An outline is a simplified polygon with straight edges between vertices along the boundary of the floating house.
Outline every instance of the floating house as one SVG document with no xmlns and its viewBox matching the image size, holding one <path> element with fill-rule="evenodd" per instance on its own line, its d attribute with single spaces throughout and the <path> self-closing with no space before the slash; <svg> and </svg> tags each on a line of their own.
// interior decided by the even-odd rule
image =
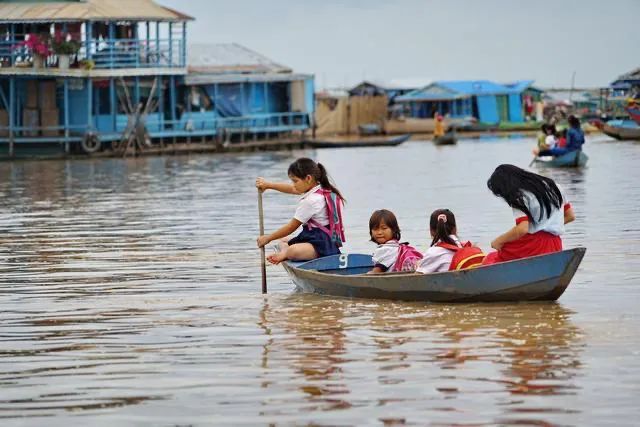
<svg viewBox="0 0 640 427">
<path fill-rule="evenodd" d="M 388 81 L 372 81 L 366 80 L 359 83 L 348 91 L 349 96 L 386 96 L 389 102 L 392 103 L 397 96 L 403 95 L 428 85 L 432 81 L 423 79 L 395 79 Z"/>
<path fill-rule="evenodd" d="M 485 80 L 476 80 L 474 81 L 437 81 L 425 87 L 395 98 L 395 103 L 400 104 L 407 115 L 412 118 L 421 119 L 428 119 L 433 118 L 435 114 L 445 115 L 453 119 L 469 117 L 475 117 L 479 122 L 494 124 L 501 122 L 510 122 L 519 123 L 524 121 L 525 115 L 525 97 L 529 96 L 533 99 L 538 91 L 531 86 L 533 81 L 516 82 L 509 85 L 504 85 Z"/>
<path fill-rule="evenodd" d="M 601 112 L 612 118 L 619 118 L 624 119 L 628 118 L 626 110 L 627 102 L 628 98 L 640 98 L 640 68 L 637 68 L 617 77 L 607 88 L 603 88 L 600 93 L 600 97 L 599 108 Z"/>
<path fill-rule="evenodd" d="M 250 135 L 254 137 L 286 132 L 303 131 L 313 126 L 314 98 L 314 80 L 312 75 L 296 74 L 289 68 L 279 64 L 243 46 L 234 44 L 198 44 L 189 46 L 188 73 L 184 80 L 182 99 L 187 99 L 186 108 L 180 118 L 179 128 L 188 129 L 192 132 L 208 134 L 220 129 L 229 134 L 239 134 L 241 138 Z"/>
<path fill-rule="evenodd" d="M 155 106 L 144 117 L 145 131 L 153 141 L 190 141 L 192 136 L 209 139 L 267 136 L 273 133 L 301 131 L 313 125 L 313 80 L 311 76 L 297 75 L 257 54 L 237 45 L 196 47 L 192 55 L 187 44 L 187 27 L 192 17 L 147 0 L 69 0 L 65 1 L 0 1 L 0 156 L 13 155 L 18 151 L 32 147 L 53 147 L 62 153 L 99 151 L 119 141 L 132 120 L 132 111 L 143 105 Z"/>
</svg>

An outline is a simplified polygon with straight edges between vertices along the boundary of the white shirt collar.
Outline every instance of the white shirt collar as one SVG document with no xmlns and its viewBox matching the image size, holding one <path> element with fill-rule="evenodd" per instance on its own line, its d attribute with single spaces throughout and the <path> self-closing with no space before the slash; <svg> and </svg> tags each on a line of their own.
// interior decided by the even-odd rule
<svg viewBox="0 0 640 427">
<path fill-rule="evenodd" d="M 321 185 L 319 184 L 314 187 L 301 195 L 300 198 L 301 200 L 307 197 L 309 194 L 313 194 L 314 193 L 321 188 Z"/>
</svg>

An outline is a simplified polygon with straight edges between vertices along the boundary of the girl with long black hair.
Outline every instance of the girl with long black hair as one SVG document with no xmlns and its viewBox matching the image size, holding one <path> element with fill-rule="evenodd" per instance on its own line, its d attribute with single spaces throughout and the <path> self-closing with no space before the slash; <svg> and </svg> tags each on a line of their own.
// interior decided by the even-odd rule
<svg viewBox="0 0 640 427">
<path fill-rule="evenodd" d="M 281 183 L 269 182 L 260 177 L 256 179 L 256 186 L 261 192 L 270 189 L 289 194 L 301 195 L 293 218 L 286 224 L 271 234 L 259 236 L 257 240 L 258 247 L 262 247 L 274 240 L 282 239 L 279 243 L 279 252 L 266 258 L 273 264 L 277 264 L 287 259 L 299 261 L 308 260 L 340 253 L 339 247 L 344 241 L 344 232 L 342 218 L 343 198 L 340 192 L 331 182 L 328 174 L 323 165 L 308 158 L 299 158 L 289 166 L 288 173 L 291 183 Z M 302 224 L 304 229 L 296 236 L 290 239 L 284 239 L 298 229 Z"/>
<path fill-rule="evenodd" d="M 560 236 L 564 233 L 564 225 L 574 220 L 575 215 L 571 206 L 557 185 L 552 179 L 526 171 L 513 165 L 504 164 L 497 167 L 487 182 L 488 188 L 494 195 L 503 199 L 512 208 L 516 225 L 492 241 L 491 245 L 497 252 L 489 253 L 482 264 L 489 264 L 544 254 L 562 250 L 562 241 Z"/>
</svg>

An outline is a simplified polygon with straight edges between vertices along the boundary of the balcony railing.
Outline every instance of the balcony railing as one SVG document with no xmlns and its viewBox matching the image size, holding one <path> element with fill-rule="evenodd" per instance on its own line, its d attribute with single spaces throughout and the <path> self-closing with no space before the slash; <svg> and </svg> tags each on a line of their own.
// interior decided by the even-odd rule
<svg viewBox="0 0 640 427">
<path fill-rule="evenodd" d="M 81 42 L 79 51 L 71 57 L 71 66 L 75 68 L 98 69 L 147 68 L 181 68 L 186 67 L 186 54 L 185 45 L 182 39 L 155 39 L 151 40 L 127 39 L 100 39 Z M 0 67 L 30 67 L 34 61 L 34 56 L 30 49 L 15 41 L 0 40 Z M 57 67 L 59 63 L 58 55 L 52 54 L 45 59 L 45 67 Z"/>
</svg>

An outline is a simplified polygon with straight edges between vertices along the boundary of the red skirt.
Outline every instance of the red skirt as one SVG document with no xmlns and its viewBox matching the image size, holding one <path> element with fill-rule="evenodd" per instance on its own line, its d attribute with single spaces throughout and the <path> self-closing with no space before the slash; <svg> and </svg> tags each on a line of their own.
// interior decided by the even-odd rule
<svg viewBox="0 0 640 427">
<path fill-rule="evenodd" d="M 550 253 L 562 250 L 562 240 L 559 236 L 543 231 L 532 234 L 527 234 L 519 239 L 511 242 L 505 243 L 500 251 L 489 253 L 483 261 L 483 265 L 491 264 Z"/>
</svg>

